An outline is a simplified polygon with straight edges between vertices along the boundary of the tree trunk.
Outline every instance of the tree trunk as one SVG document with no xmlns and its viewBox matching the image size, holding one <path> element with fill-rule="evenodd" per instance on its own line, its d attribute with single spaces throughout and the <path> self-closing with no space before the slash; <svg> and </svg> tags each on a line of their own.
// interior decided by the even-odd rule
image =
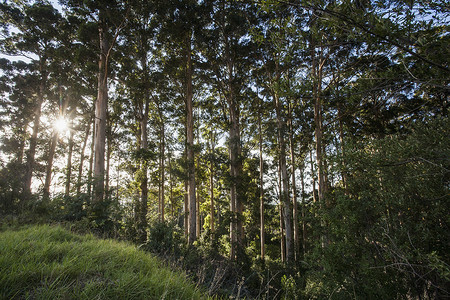
<svg viewBox="0 0 450 300">
<path fill-rule="evenodd" d="M 210 230 L 213 235 L 214 233 L 214 218 L 215 214 L 214 193 L 214 159 L 215 145 L 216 133 L 212 131 L 210 133 L 210 169 L 209 175 L 210 175 L 209 179 L 210 187 L 209 185 L 210 193 Z"/>
<path fill-rule="evenodd" d="M 314 164 L 312 156 L 312 150 L 310 150 L 309 153 L 310 163 L 310 167 L 312 182 L 312 192 L 313 200 L 314 204 L 317 200 L 316 193 L 316 176 L 314 168 Z"/>
<path fill-rule="evenodd" d="M 312 65 L 313 87 L 314 111 L 315 137 L 315 146 L 317 170 L 318 190 L 318 199 L 319 203 L 322 203 L 324 196 L 325 182 L 324 178 L 323 161 L 323 157 L 322 153 L 323 149 L 322 143 L 323 137 L 322 108 L 322 103 L 320 95 L 321 85 L 321 72 L 318 71 L 317 60 L 315 52 L 314 44 L 311 45 Z"/>
<path fill-rule="evenodd" d="M 173 188 L 173 184 L 172 171 L 173 173 L 172 166 L 172 162 L 171 157 L 172 159 L 172 154 L 173 153 L 169 152 L 169 162 L 168 160 L 169 168 L 169 173 L 170 191 L 170 200 L 171 214 L 172 220 L 174 217 L 174 201 Z"/>
<path fill-rule="evenodd" d="M 192 98 L 193 98 L 192 75 L 191 44 L 191 33 L 189 30 L 186 40 L 187 57 L 186 66 L 186 79 L 187 84 L 186 89 L 186 109 L 187 117 L 186 121 L 187 123 L 186 127 L 187 131 L 187 152 L 188 174 L 188 191 L 189 211 L 188 234 L 188 243 L 192 245 L 196 238 L 196 195 L 195 172 L 194 147 L 194 130 L 193 107 L 193 103 Z"/>
<path fill-rule="evenodd" d="M 140 170 L 142 173 L 140 179 L 140 189 L 139 214 L 138 218 L 139 220 L 139 230 L 138 237 L 141 242 L 145 242 L 147 238 L 147 230 L 146 232 L 147 224 L 148 186 L 148 177 L 147 173 L 148 169 L 148 163 L 146 158 L 140 160 Z M 139 140 L 140 140 L 139 148 L 145 151 L 148 149 L 148 133 L 147 128 L 149 109 L 149 96 L 147 88 L 144 96 L 145 98 L 140 104 L 140 125 L 140 133 L 139 131 L 140 136 Z"/>
<path fill-rule="evenodd" d="M 292 108 L 289 104 L 289 142 L 290 148 L 291 168 L 292 194 L 293 216 L 293 223 L 294 235 L 293 233 L 294 241 L 293 247 L 294 253 L 294 258 L 296 261 L 299 260 L 299 249 L 300 245 L 299 240 L 298 215 L 297 192 L 296 186 L 295 167 L 295 161 L 294 140 L 292 118 Z"/>
<path fill-rule="evenodd" d="M 189 180 L 185 180 L 184 184 L 185 184 L 184 203 L 183 211 L 184 215 L 183 214 L 184 224 L 184 233 L 186 238 L 188 238 L 189 232 Z"/>
<path fill-rule="evenodd" d="M 322 69 L 326 60 L 327 59 L 322 58 L 322 54 L 321 49 L 316 56 L 316 43 L 313 36 L 311 34 L 310 44 L 310 48 L 312 60 L 313 97 L 314 105 L 315 142 L 316 159 L 317 167 L 318 191 L 318 201 L 321 208 L 329 204 L 324 202 L 327 189 L 326 167 L 324 158 L 323 129 L 322 99 L 321 95 L 322 87 Z M 321 223 L 324 233 L 321 237 L 322 248 L 328 244 L 328 235 L 326 232 L 326 221 L 321 217 Z"/>
<path fill-rule="evenodd" d="M 281 235 L 280 233 L 281 253 L 281 260 L 283 263 L 286 262 L 286 245 L 284 225 L 283 219 L 283 204 L 280 200 L 279 207 L 279 215 L 280 229 Z M 279 197 L 281 200 L 282 188 L 282 177 L 281 173 L 280 162 L 278 162 L 278 179 L 279 193 Z"/>
<path fill-rule="evenodd" d="M 95 130 L 94 153 L 94 193 L 93 202 L 96 206 L 94 209 L 94 217 L 103 217 L 102 204 L 104 197 L 105 162 L 106 124 L 107 120 L 108 88 L 107 84 L 108 74 L 107 65 L 110 45 L 109 44 L 106 36 L 107 26 L 104 21 L 104 12 L 100 10 L 99 17 L 99 41 L 100 51 L 98 77 L 98 92 L 95 109 Z"/>
<path fill-rule="evenodd" d="M 95 134 L 96 133 L 95 126 L 95 120 L 92 124 L 93 127 L 92 132 L 92 137 L 90 149 L 89 167 L 88 176 L 88 184 L 87 189 L 89 202 L 92 197 L 93 193 L 92 189 L 93 183 L 93 172 L 94 154 Z"/>
<path fill-rule="evenodd" d="M 258 123 L 259 145 L 259 159 L 260 179 L 259 177 L 260 183 L 260 244 L 261 260 L 264 261 L 265 259 L 265 233 L 264 226 L 265 228 L 264 211 L 264 172 L 263 167 L 264 163 L 263 159 L 262 134 L 261 114 L 262 108 L 261 102 L 260 104 L 258 115 Z"/>
<path fill-rule="evenodd" d="M 81 193 L 82 179 L 83 166 L 85 158 L 85 150 L 89 136 L 90 130 L 90 125 L 89 123 L 86 127 L 85 137 L 81 148 L 80 155 L 80 163 L 78 169 L 77 189 L 77 193 L 78 197 Z"/>
<path fill-rule="evenodd" d="M 161 110 L 160 110 L 161 132 L 161 146 L 160 169 L 161 187 L 160 191 L 161 215 L 161 222 L 164 222 L 165 218 L 165 129 L 164 122 L 162 116 Z"/>
<path fill-rule="evenodd" d="M 341 106 L 338 102 L 337 108 L 338 116 L 339 136 L 340 145 L 341 153 L 341 161 L 342 169 L 341 174 L 344 190 L 346 194 L 348 192 L 348 188 L 347 183 L 348 182 L 347 177 L 345 153 L 344 140 L 344 133 L 343 124 L 342 117 L 343 119 L 341 108 Z"/>
<path fill-rule="evenodd" d="M 277 119 L 278 138 L 279 156 L 279 163 L 281 178 L 280 201 L 283 207 L 282 207 L 284 223 L 286 246 L 286 262 L 291 262 L 294 258 L 294 252 L 292 238 L 292 211 L 290 205 L 288 179 L 286 160 L 286 146 L 284 136 L 284 124 L 283 120 L 281 103 L 277 91 L 274 94 L 274 100 L 276 109 Z"/>
<path fill-rule="evenodd" d="M 196 187 L 196 226 L 196 238 L 199 239 L 201 234 L 201 227 L 202 229 L 201 223 L 200 204 L 199 198 L 200 200 L 200 198 L 198 193 L 201 188 L 201 185 Z"/>
<path fill-rule="evenodd" d="M 196 233 L 197 239 L 199 239 L 201 235 L 202 225 L 202 218 L 200 208 L 200 200 L 199 193 L 201 189 L 201 184 L 202 183 L 196 183 L 200 185 L 196 187 Z M 200 134 L 199 130 L 200 126 L 197 126 L 197 143 L 199 146 L 200 142 Z M 200 163 L 200 159 L 201 158 L 197 157 L 196 162 L 196 168 L 197 170 L 201 169 Z M 197 118 L 197 125 L 201 121 Z M 197 117 L 200 117 L 199 116 L 200 114 L 198 112 Z"/>
<path fill-rule="evenodd" d="M 239 180 L 242 167 L 241 157 L 240 134 L 240 116 L 239 105 L 236 100 L 233 90 L 233 66 L 230 58 L 228 58 L 228 71 L 229 75 L 228 86 L 228 95 L 227 99 L 229 107 L 230 121 L 229 143 L 230 171 L 231 178 L 230 197 L 230 210 L 232 213 L 232 219 L 230 225 L 230 237 L 231 245 L 230 258 L 234 260 L 236 257 L 237 248 L 242 246 L 243 240 L 243 230 L 242 213 L 243 209 L 239 187 Z M 229 50 L 225 52 L 229 54 Z"/>
<path fill-rule="evenodd" d="M 67 163 L 66 179 L 65 188 L 65 196 L 68 197 L 70 193 L 71 182 L 72 170 L 72 156 L 74 143 L 73 141 L 74 131 L 72 130 L 73 124 L 73 120 L 70 127 L 69 144 Z"/>
<path fill-rule="evenodd" d="M 24 179 L 23 196 L 23 201 L 28 201 L 31 194 L 31 186 L 33 173 L 35 165 L 35 159 L 37 143 L 37 138 L 40 128 L 40 120 L 42 104 L 44 100 L 44 95 L 46 83 L 48 75 L 45 65 L 46 65 L 46 58 L 42 56 L 39 60 L 40 75 L 41 75 L 39 87 L 39 91 L 37 96 L 37 100 L 35 105 L 34 112 L 33 131 L 30 140 L 29 144 L 29 148 L 26 154 L 27 161 L 26 166 Z"/>
<path fill-rule="evenodd" d="M 301 191 L 302 195 L 301 199 L 301 210 L 302 230 L 302 249 L 303 257 L 305 256 L 306 252 L 306 229 L 305 210 L 306 210 L 305 205 L 305 198 L 304 200 L 305 194 L 304 174 L 304 169 L 302 166 L 300 170 L 301 182 Z"/>
<path fill-rule="evenodd" d="M 46 166 L 46 174 L 45 181 L 43 189 L 43 197 L 44 201 L 48 201 L 50 196 L 50 187 L 52 175 L 53 161 L 55 153 L 55 151 L 58 139 L 58 134 L 56 130 L 55 130 L 52 136 L 49 147 L 49 151 Z"/>
<path fill-rule="evenodd" d="M 107 118 L 106 139 L 106 166 L 105 170 L 104 191 L 104 199 L 109 199 L 110 195 L 109 187 L 110 173 L 111 156 L 112 150 L 112 130 L 113 130 L 109 114 L 107 111 Z"/>
</svg>

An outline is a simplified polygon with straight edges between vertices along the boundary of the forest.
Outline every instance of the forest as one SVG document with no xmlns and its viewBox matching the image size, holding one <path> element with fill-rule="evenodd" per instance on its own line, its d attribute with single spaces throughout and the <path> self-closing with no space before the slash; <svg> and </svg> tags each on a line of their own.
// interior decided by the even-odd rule
<svg viewBox="0 0 450 300">
<path fill-rule="evenodd" d="M 24 224 L 63 224 L 73 231 L 130 242 L 160 257 L 171 267 L 185 271 L 188 277 L 211 296 L 240 299 L 450 299 L 450 122 L 448 116 L 450 101 L 450 6 L 447 1 L 381 0 L 165 0 L 1 0 L 0 9 L 0 227 Z"/>
</svg>

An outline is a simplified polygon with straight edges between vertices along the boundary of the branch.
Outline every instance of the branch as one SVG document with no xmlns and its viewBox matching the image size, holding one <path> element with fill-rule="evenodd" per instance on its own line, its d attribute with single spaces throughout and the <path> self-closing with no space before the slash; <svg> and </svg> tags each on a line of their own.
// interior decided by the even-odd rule
<svg viewBox="0 0 450 300">
<path fill-rule="evenodd" d="M 341 13 L 327 9 L 322 8 L 312 5 L 303 5 L 282 0 L 278 0 L 279 3 L 285 4 L 300 8 L 312 10 L 316 10 L 337 18 L 346 23 L 360 29 L 364 32 L 392 45 L 393 45 L 411 55 L 427 63 L 440 69 L 450 73 L 450 69 L 445 66 L 439 64 L 421 55 L 414 51 L 409 49 L 398 42 L 393 40 L 388 37 L 375 32 L 368 27 Z M 258 0 L 257 3 L 261 3 Z"/>
</svg>

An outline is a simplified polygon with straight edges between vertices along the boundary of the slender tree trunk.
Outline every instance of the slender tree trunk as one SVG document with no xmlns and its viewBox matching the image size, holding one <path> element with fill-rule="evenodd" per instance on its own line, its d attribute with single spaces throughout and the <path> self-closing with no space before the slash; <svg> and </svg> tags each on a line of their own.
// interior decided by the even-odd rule
<svg viewBox="0 0 450 300">
<path fill-rule="evenodd" d="M 322 110 L 323 106 L 321 94 L 322 88 L 322 70 L 326 60 L 322 56 L 322 49 L 316 56 L 316 43 L 313 36 L 311 36 L 310 45 L 311 49 L 312 65 L 313 93 L 314 109 L 315 139 L 315 145 L 317 169 L 318 187 L 318 200 L 320 207 L 328 206 L 328 202 L 325 198 L 328 185 L 326 174 L 326 164 L 323 140 L 323 115 Z M 326 231 L 326 221 L 321 217 L 321 223 L 324 233 L 321 237 L 321 242 L 323 248 L 328 244 L 328 235 Z"/>
<path fill-rule="evenodd" d="M 184 221 L 184 229 L 185 237 L 188 238 L 189 232 L 189 180 L 185 180 L 184 184 L 185 184 L 184 203 L 183 211 L 184 213 L 183 217 Z"/>
<path fill-rule="evenodd" d="M 283 216 L 284 214 L 283 209 L 283 205 L 282 201 L 280 201 L 279 208 L 279 212 L 280 230 L 281 234 L 280 238 L 281 248 L 281 260 L 283 263 L 286 262 L 286 246 L 285 231 L 284 224 L 283 220 L 284 220 Z M 278 175 L 279 195 L 280 200 L 281 198 L 281 194 L 283 193 L 282 188 L 282 177 L 281 173 L 280 162 L 278 162 Z"/>
<path fill-rule="evenodd" d="M 239 247 L 241 239 L 239 236 L 241 231 L 239 225 L 242 223 L 238 221 L 241 217 L 238 211 L 239 203 L 238 187 L 239 173 L 239 161 L 240 145 L 239 147 L 240 140 L 238 115 L 236 105 L 233 98 L 230 102 L 230 173 L 231 177 L 230 200 L 230 210 L 232 213 L 232 219 L 230 225 L 230 235 L 231 245 L 230 258 L 233 260 L 237 259 L 236 255 L 237 253 L 237 247 Z"/>
<path fill-rule="evenodd" d="M 136 232 L 136 238 L 138 242 L 143 243 L 144 239 L 143 240 L 145 229 L 142 223 L 142 216 L 141 212 L 142 206 L 142 198 L 141 200 L 142 195 L 141 186 L 139 189 L 135 189 L 134 194 L 134 217 Z M 136 136 L 136 142 L 135 146 L 137 151 L 141 151 L 142 141 L 142 127 L 141 129 L 142 108 L 141 103 L 138 102 L 138 106 L 137 109 L 138 111 L 136 123 L 136 127 L 137 129 L 135 134 Z M 140 170 L 142 166 L 142 161 L 140 157 L 138 160 L 134 162 L 133 169 L 136 177 L 142 177 L 140 176 L 136 176 Z M 138 181 L 138 184 L 141 185 L 142 181 Z"/>
<path fill-rule="evenodd" d="M 231 245 L 230 258 L 233 260 L 238 258 L 236 256 L 238 247 L 242 247 L 244 233 L 243 230 L 242 214 L 243 210 L 239 186 L 239 181 L 242 165 L 241 159 L 240 132 L 240 117 L 239 106 L 235 98 L 233 91 L 233 66 L 231 62 L 231 58 L 229 58 L 228 69 L 229 74 L 228 91 L 228 96 L 227 98 L 229 107 L 230 121 L 230 131 L 229 135 L 230 143 L 229 149 L 230 163 L 231 187 L 230 188 L 230 210 L 233 214 L 233 215 L 230 225 L 230 235 Z"/>
<path fill-rule="evenodd" d="M 72 156 L 74 143 L 73 140 L 74 132 L 72 128 L 73 126 L 73 121 L 71 122 L 69 140 L 69 145 L 67 161 L 67 165 L 65 189 L 65 196 L 68 197 L 70 193 L 71 182 L 72 170 Z"/>
<path fill-rule="evenodd" d="M 40 128 L 40 122 L 41 110 L 44 99 L 45 88 L 47 80 L 48 74 L 45 67 L 46 63 L 46 57 L 41 57 L 39 60 L 40 76 L 41 76 L 40 80 L 39 89 L 36 102 L 34 109 L 34 113 L 33 130 L 30 140 L 29 144 L 29 148 L 26 154 L 27 161 L 26 166 L 24 179 L 23 196 L 23 201 L 28 201 L 31 194 L 31 186 L 33 173 L 35 165 L 35 159 L 37 143 L 37 138 Z"/>
<path fill-rule="evenodd" d="M 214 203 L 214 170 L 213 157 L 215 150 L 215 132 L 211 132 L 210 139 L 210 147 L 211 145 L 210 152 L 210 203 L 210 229 L 212 234 L 214 234 L 214 214 L 215 210 Z"/>
<path fill-rule="evenodd" d="M 50 195 L 50 187 L 52 175 L 53 163 L 55 152 L 56 147 L 58 139 L 58 134 L 56 130 L 55 131 L 52 136 L 49 147 L 49 151 L 46 166 L 46 174 L 45 181 L 43 189 L 43 199 L 48 202 Z"/>
<path fill-rule="evenodd" d="M 202 187 L 200 182 L 197 182 L 198 185 L 196 189 L 196 218 L 196 231 L 197 239 L 199 239 L 201 235 L 202 225 L 202 217 L 200 209 L 201 205 L 201 199 L 199 195 L 199 193 Z M 199 123 L 200 125 L 200 121 L 199 119 L 200 113 L 198 113 L 197 116 L 197 125 L 198 123 L 197 130 L 197 145 L 201 144 L 200 143 L 200 132 L 199 130 L 200 128 Z M 196 163 L 196 168 L 197 170 L 201 169 L 200 163 L 201 165 L 200 157 L 197 156 Z"/>
<path fill-rule="evenodd" d="M 112 132 L 113 130 L 112 125 L 110 119 L 109 113 L 107 113 L 107 118 L 106 139 L 106 164 L 105 173 L 104 188 L 105 192 L 104 199 L 109 199 L 110 193 L 109 189 L 110 171 L 111 158 L 112 150 Z"/>
<path fill-rule="evenodd" d="M 173 220 L 174 216 L 174 201 L 173 188 L 173 184 L 172 171 L 173 173 L 172 166 L 172 155 L 171 151 L 169 151 L 168 155 L 168 159 L 169 177 L 169 197 L 170 207 L 171 217 Z"/>
<path fill-rule="evenodd" d="M 194 145 L 194 130 L 193 107 L 192 97 L 193 98 L 192 76 L 193 70 L 192 71 L 191 47 L 191 31 L 189 31 L 186 40 L 187 57 L 186 70 L 186 77 L 187 81 L 186 92 L 186 100 L 187 126 L 186 124 L 187 132 L 187 152 L 188 174 L 188 192 L 189 208 L 188 237 L 188 243 L 191 244 L 196 240 L 196 195 L 195 172 Z"/>
<path fill-rule="evenodd" d="M 25 137 L 28 127 L 29 123 L 25 120 L 23 127 L 24 128 L 18 128 L 19 132 L 19 146 L 16 152 L 16 161 L 19 166 L 22 166 L 23 162 L 25 145 Z M 20 197 L 20 189 L 24 187 L 23 186 L 13 185 L 12 188 L 12 193 L 11 193 L 9 205 L 12 205 L 13 202 Z M 24 175 L 23 174 L 21 179 L 25 179 L 23 177 Z M 24 171 L 26 171 L 25 168 Z"/>
<path fill-rule="evenodd" d="M 93 201 L 95 204 L 94 213 L 95 217 L 103 217 L 104 212 L 102 211 L 101 204 L 104 199 L 105 160 L 106 125 L 107 119 L 108 91 L 107 81 L 108 77 L 108 72 L 107 67 L 109 51 L 110 46 L 106 36 L 107 26 L 104 21 L 104 11 L 100 11 L 99 16 L 99 40 L 100 52 L 98 78 L 98 93 L 96 101 L 95 114 L 95 130 L 94 153 L 94 194 Z"/>
<path fill-rule="evenodd" d="M 160 150 L 160 189 L 159 193 L 160 213 L 160 218 L 161 222 L 164 222 L 165 218 L 165 129 L 164 122 L 162 114 L 160 109 L 160 123 L 161 121 L 160 128 L 161 133 Z"/>
<path fill-rule="evenodd" d="M 289 104 L 289 143 L 290 147 L 291 167 L 292 194 L 293 216 L 294 242 L 293 246 L 294 252 L 294 258 L 296 261 L 299 260 L 299 251 L 300 247 L 299 238 L 298 214 L 297 193 L 296 183 L 295 170 L 295 161 L 294 140 L 292 118 L 292 108 Z"/>
<path fill-rule="evenodd" d="M 262 127 L 261 116 L 262 106 L 260 102 L 258 117 L 258 124 L 259 146 L 259 159 L 260 179 L 259 177 L 260 185 L 260 240 L 260 244 L 261 260 L 264 261 L 265 259 L 265 231 L 264 226 L 265 228 L 264 211 L 264 170 L 263 151 L 262 142 L 263 144 L 262 135 Z"/>
<path fill-rule="evenodd" d="M 90 133 L 90 125 L 89 123 L 86 127 L 85 137 L 81 148 L 80 157 L 80 163 L 78 169 L 77 189 L 77 195 L 80 195 L 81 193 L 82 179 L 83 168 L 85 157 L 85 150 Z"/>
<path fill-rule="evenodd" d="M 23 127 L 24 128 L 18 128 L 20 137 L 19 142 L 19 146 L 16 153 L 17 154 L 16 159 L 17 162 L 20 166 L 23 162 L 24 153 L 25 145 L 25 138 L 28 128 L 29 124 L 27 120 L 23 120 L 25 121 Z M 20 187 L 16 187 L 15 185 L 14 189 L 18 189 Z"/>
<path fill-rule="evenodd" d="M 292 211 L 290 207 L 289 191 L 288 182 L 288 178 L 286 160 L 286 146 L 284 136 L 284 125 L 282 113 L 281 103 L 278 95 L 275 91 L 274 95 L 274 99 L 276 108 L 277 117 L 279 156 L 279 163 L 281 176 L 281 180 L 280 201 L 283 207 L 283 212 L 284 226 L 286 238 L 286 262 L 291 262 L 294 258 L 294 251 L 292 237 Z"/>
<path fill-rule="evenodd" d="M 141 242 L 145 242 L 147 238 L 147 232 L 146 230 L 147 226 L 148 186 L 148 177 L 147 173 L 148 169 L 148 163 L 145 158 L 140 160 L 140 171 L 142 172 L 139 183 L 140 187 L 139 214 L 139 230 L 138 237 Z M 149 97 L 148 90 L 147 88 L 144 96 L 145 98 L 140 104 L 140 125 L 140 132 L 139 145 L 140 149 L 146 151 L 148 148 L 148 133 L 147 126 L 148 122 L 149 106 Z M 146 68 L 144 66 L 144 71 Z"/>
<path fill-rule="evenodd" d="M 93 191 L 92 192 L 93 180 L 93 170 L 94 154 L 95 134 L 95 120 L 92 125 L 93 127 L 92 133 L 92 137 L 90 149 L 89 167 L 88 176 L 88 184 L 87 189 L 89 202 L 92 197 Z"/>
<path fill-rule="evenodd" d="M 344 141 L 344 135 L 343 122 L 342 118 L 343 118 L 342 114 L 341 106 L 338 102 L 337 108 L 338 114 L 339 137 L 341 153 L 342 161 L 341 159 L 342 169 L 341 174 L 343 185 L 346 194 L 348 192 L 348 188 L 347 183 L 348 182 L 347 177 L 346 165 L 346 161 L 345 157 L 346 157 Z"/>
<path fill-rule="evenodd" d="M 322 103 L 320 95 L 321 85 L 321 73 L 322 72 L 318 71 L 317 60 L 315 52 L 315 47 L 313 43 L 311 47 L 312 57 L 312 65 L 313 87 L 314 111 L 315 137 L 315 147 L 317 168 L 318 190 L 318 199 L 319 203 L 322 203 L 324 196 L 325 184 L 323 162 L 323 153 L 322 155 L 323 147 L 322 143 L 323 141 L 323 134 L 322 111 Z"/>
<path fill-rule="evenodd" d="M 306 229 L 305 210 L 306 210 L 305 205 L 305 198 L 304 200 L 305 194 L 304 174 L 304 167 L 302 166 L 300 170 L 301 182 L 301 191 L 302 195 L 301 200 L 301 210 L 302 238 L 302 249 L 303 257 L 305 256 L 306 252 Z"/>
<path fill-rule="evenodd" d="M 196 191 L 196 200 L 197 198 L 196 205 L 196 238 L 199 239 L 201 234 L 201 227 L 202 229 L 201 223 L 200 204 L 199 190 L 201 189 L 201 183 L 200 186 L 197 186 Z"/>
<path fill-rule="evenodd" d="M 313 200 L 314 204 L 317 200 L 316 193 L 316 176 L 313 163 L 314 164 L 312 156 L 312 150 L 309 151 L 310 161 L 310 168 L 311 172 L 312 184 L 313 189 L 312 192 Z"/>
</svg>

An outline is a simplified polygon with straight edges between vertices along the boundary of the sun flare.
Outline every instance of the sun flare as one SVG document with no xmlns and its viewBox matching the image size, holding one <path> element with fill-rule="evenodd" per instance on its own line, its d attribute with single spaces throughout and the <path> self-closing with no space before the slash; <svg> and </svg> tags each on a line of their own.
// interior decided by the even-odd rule
<svg viewBox="0 0 450 300">
<path fill-rule="evenodd" d="M 64 134 L 68 132 L 69 130 L 69 125 L 67 120 L 63 118 L 58 118 L 54 123 L 54 127 L 60 134 Z"/>
</svg>

